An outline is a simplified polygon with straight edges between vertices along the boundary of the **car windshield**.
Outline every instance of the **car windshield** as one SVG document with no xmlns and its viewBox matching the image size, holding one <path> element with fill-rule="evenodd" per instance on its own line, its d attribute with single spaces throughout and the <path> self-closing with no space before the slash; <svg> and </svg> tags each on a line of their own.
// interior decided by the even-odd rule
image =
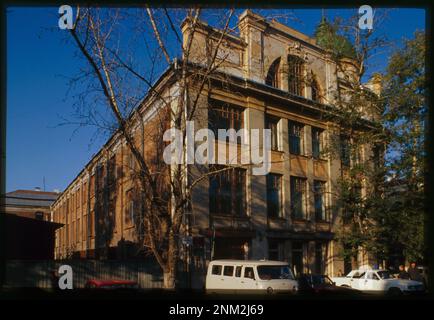
<svg viewBox="0 0 434 320">
<path fill-rule="evenodd" d="M 282 279 L 288 279 L 293 280 L 294 278 L 289 266 L 277 266 L 267 265 L 257 266 L 258 275 L 261 280 Z"/>
<path fill-rule="evenodd" d="M 387 271 L 378 271 L 377 273 L 380 278 L 383 279 L 390 279 L 391 277 L 390 273 Z"/>
<path fill-rule="evenodd" d="M 363 278 L 365 274 L 365 272 L 357 272 L 353 274 L 353 278 Z"/>
<path fill-rule="evenodd" d="M 330 285 L 334 283 L 326 276 L 322 275 L 315 275 L 313 276 L 312 277 L 312 281 L 314 285 L 328 284 Z"/>
</svg>

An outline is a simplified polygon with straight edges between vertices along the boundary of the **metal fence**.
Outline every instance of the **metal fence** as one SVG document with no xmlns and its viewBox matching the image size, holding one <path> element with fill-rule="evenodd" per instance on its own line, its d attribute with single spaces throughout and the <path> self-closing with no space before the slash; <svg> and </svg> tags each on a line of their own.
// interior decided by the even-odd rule
<svg viewBox="0 0 434 320">
<path fill-rule="evenodd" d="M 53 284 L 52 272 L 57 270 L 62 265 L 68 265 L 72 267 L 73 273 L 73 282 L 74 288 L 83 288 L 88 280 L 93 279 L 108 280 L 117 279 L 137 281 L 140 288 L 163 288 L 163 276 L 161 270 L 157 264 L 152 261 L 121 261 L 99 260 L 71 260 L 53 261 L 47 260 L 37 261 L 15 260 L 8 260 L 6 263 L 5 286 L 13 288 L 52 288 Z"/>
</svg>

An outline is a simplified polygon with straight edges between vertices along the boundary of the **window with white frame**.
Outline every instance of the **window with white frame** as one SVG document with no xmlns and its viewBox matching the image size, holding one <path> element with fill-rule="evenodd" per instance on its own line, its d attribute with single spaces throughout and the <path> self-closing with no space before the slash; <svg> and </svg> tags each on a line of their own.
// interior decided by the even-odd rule
<svg viewBox="0 0 434 320">
<path fill-rule="evenodd" d="M 279 120 L 278 118 L 267 115 L 265 119 L 265 128 L 270 130 L 271 132 L 271 150 L 275 151 L 279 151 L 278 134 L 278 126 Z"/>
<path fill-rule="evenodd" d="M 288 125 L 289 137 L 289 150 L 291 154 L 301 155 L 304 154 L 304 147 L 303 149 L 304 141 L 304 125 L 299 123 L 290 121 Z"/>
<path fill-rule="evenodd" d="M 306 205 L 307 198 L 306 191 L 306 187 L 307 179 L 303 178 L 291 176 L 290 181 L 291 205 L 291 214 L 293 218 L 298 219 L 305 219 L 307 218 L 306 214 L 307 210 L 306 211 L 307 203 Z"/>
<path fill-rule="evenodd" d="M 327 220 L 326 213 L 325 192 L 325 182 L 317 180 L 314 180 L 313 184 L 314 198 L 315 220 L 318 221 L 325 221 Z"/>
<path fill-rule="evenodd" d="M 282 176 L 279 174 L 275 174 L 269 173 L 267 176 L 267 213 L 269 218 L 277 218 L 281 216 L 282 196 Z"/>
</svg>

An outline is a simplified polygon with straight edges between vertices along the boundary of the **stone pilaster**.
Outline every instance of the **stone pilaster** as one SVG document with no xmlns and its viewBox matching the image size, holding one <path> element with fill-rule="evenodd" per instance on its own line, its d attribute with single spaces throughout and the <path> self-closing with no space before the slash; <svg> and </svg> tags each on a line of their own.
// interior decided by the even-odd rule
<svg viewBox="0 0 434 320">
<path fill-rule="evenodd" d="M 252 241 L 251 259 L 260 259 L 268 257 L 268 245 L 266 236 L 267 218 L 266 191 L 266 176 L 262 175 L 252 175 L 252 170 L 248 168 L 247 181 L 248 186 L 247 191 L 247 196 L 248 210 L 253 228 L 256 232 L 256 237 Z M 254 129 L 264 129 L 264 112 L 255 108 L 248 108 L 245 112 L 245 128 L 249 130 Z M 260 135 L 261 139 L 259 144 L 261 150 L 262 148 L 262 135 Z"/>
</svg>

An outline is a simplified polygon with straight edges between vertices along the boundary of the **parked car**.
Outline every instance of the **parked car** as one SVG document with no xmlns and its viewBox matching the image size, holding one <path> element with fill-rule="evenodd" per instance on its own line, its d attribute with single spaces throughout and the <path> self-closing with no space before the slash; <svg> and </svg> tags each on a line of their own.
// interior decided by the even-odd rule
<svg viewBox="0 0 434 320">
<path fill-rule="evenodd" d="M 138 289 L 139 287 L 137 282 L 128 280 L 102 280 L 92 279 L 87 281 L 85 287 L 88 289 Z"/>
<path fill-rule="evenodd" d="M 266 293 L 270 294 L 275 293 L 296 293 L 298 289 L 298 284 L 294 277 L 290 267 L 287 263 L 279 261 L 255 260 L 214 260 L 209 263 L 206 278 L 206 293 Z"/>
<path fill-rule="evenodd" d="M 428 267 L 424 266 L 418 266 L 417 268 L 422 276 L 424 283 L 425 287 L 428 283 L 428 276 L 429 274 Z"/>
<path fill-rule="evenodd" d="M 417 268 L 422 277 L 423 282 L 425 286 L 426 287 L 428 283 L 428 276 L 429 272 L 428 271 L 428 267 L 424 266 L 417 266 Z M 399 270 L 397 269 L 389 269 L 389 270 L 394 278 L 398 278 L 399 276 Z"/>
<path fill-rule="evenodd" d="M 299 293 L 304 294 L 309 294 L 332 295 L 360 295 L 361 291 L 347 287 L 343 286 L 337 286 L 327 275 L 313 274 L 301 274 L 298 278 L 299 289 Z"/>
<path fill-rule="evenodd" d="M 330 279 L 338 286 L 348 287 L 370 293 L 384 293 L 392 295 L 397 295 L 413 293 L 420 293 L 425 292 L 425 287 L 423 283 L 415 281 L 393 278 L 389 271 L 377 269 L 367 270 L 361 269 L 363 270 L 354 270 L 344 277 L 334 277 Z"/>
</svg>

